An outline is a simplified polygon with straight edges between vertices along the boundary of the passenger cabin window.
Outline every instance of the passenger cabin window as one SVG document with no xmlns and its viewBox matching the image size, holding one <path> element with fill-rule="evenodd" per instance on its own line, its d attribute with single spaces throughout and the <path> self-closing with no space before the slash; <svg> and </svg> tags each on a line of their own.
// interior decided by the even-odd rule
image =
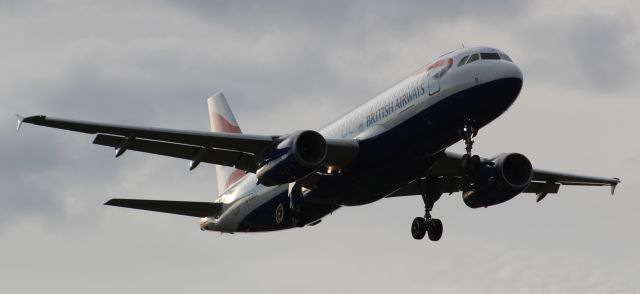
<svg viewBox="0 0 640 294">
<path fill-rule="evenodd" d="M 469 56 L 465 56 L 459 61 L 458 66 L 459 67 L 463 65 L 464 65 L 465 61 L 467 60 Z"/>
<path fill-rule="evenodd" d="M 497 53 L 480 53 L 480 55 L 481 59 L 486 60 L 499 60 L 500 58 L 499 54 Z"/>
<path fill-rule="evenodd" d="M 479 55 L 478 54 L 475 54 L 471 55 L 468 59 L 467 64 L 471 63 L 478 60 L 479 59 Z"/>
</svg>

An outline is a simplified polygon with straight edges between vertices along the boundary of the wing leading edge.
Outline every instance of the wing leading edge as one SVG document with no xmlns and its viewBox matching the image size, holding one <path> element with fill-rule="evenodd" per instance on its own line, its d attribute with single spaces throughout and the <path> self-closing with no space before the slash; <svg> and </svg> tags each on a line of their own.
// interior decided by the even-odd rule
<svg viewBox="0 0 640 294">
<path fill-rule="evenodd" d="M 277 137 L 226 133 L 200 132 L 168 129 L 139 127 L 61 119 L 41 115 L 23 118 L 19 124 L 26 123 L 48 127 L 97 135 L 93 143 L 116 148 L 116 157 L 120 156 L 127 150 L 132 150 L 192 160 L 191 167 L 197 166 L 200 162 L 204 162 L 229 166 L 233 166 L 248 172 L 254 172 L 260 159 L 262 152 L 276 141 Z"/>
<path fill-rule="evenodd" d="M 203 162 L 234 167 L 244 171 L 254 173 L 262 161 L 265 150 L 281 141 L 283 137 L 277 136 L 250 135 L 233 133 L 203 132 L 118 125 L 54 118 L 43 115 L 24 117 L 18 116 L 18 127 L 25 123 L 96 135 L 93 144 L 115 147 L 117 158 L 126 151 L 131 150 L 190 160 L 190 169 L 193 169 Z M 326 139 L 328 145 L 327 164 L 343 166 L 349 163 L 357 155 L 358 147 L 357 141 L 350 139 Z"/>
</svg>

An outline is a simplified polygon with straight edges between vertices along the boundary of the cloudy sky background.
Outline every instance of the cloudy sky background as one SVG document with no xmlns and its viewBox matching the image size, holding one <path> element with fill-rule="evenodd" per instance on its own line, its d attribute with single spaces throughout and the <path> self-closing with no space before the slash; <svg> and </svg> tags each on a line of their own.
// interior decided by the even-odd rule
<svg viewBox="0 0 640 294">
<path fill-rule="evenodd" d="M 246 2 L 179 1 L 8 1 L 0 1 L 0 188 L 0 292 L 15 293 L 196 293 L 234 293 L 254 291 L 288 293 L 364 292 L 377 293 L 429 291 L 439 293 L 635 293 L 640 287 L 636 276 L 640 267 L 638 226 L 640 146 L 636 124 L 640 70 L 639 4 L 635 1 L 461 1 L 393 1 L 388 3 L 321 1 Z M 14 113 L 35 114 L 136 125 L 208 131 L 206 97 L 217 91 L 224 91 L 245 133 L 272 134 L 316 128 L 361 103 L 438 56 L 462 45 L 490 45 L 504 50 L 520 65 L 526 80 L 520 97 L 507 113 L 479 133 L 475 151 L 486 156 L 514 150 L 526 154 L 536 167 L 603 176 L 618 176 L 624 181 L 613 198 L 606 188 L 565 188 L 536 205 L 533 195 L 522 195 L 500 206 L 476 210 L 468 209 L 457 194 L 440 199 L 433 214 L 444 220 L 444 238 L 437 243 L 413 240 L 408 230 L 412 219 L 424 212 L 418 197 L 383 200 L 367 206 L 341 209 L 315 227 L 267 234 L 222 235 L 198 231 L 198 219 L 101 206 L 109 197 L 210 201 L 216 197 L 214 167 L 206 164 L 189 173 L 187 161 L 130 152 L 115 161 L 112 149 L 91 145 L 92 136 L 26 125 L 16 134 Z M 460 143 L 451 150 L 463 151 Z"/>
</svg>

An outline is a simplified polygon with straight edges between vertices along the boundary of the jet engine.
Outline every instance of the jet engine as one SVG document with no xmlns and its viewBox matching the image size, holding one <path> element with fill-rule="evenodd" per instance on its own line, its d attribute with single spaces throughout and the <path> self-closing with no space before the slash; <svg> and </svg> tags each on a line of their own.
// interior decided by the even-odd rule
<svg viewBox="0 0 640 294">
<path fill-rule="evenodd" d="M 505 153 L 498 156 L 491 160 L 486 162 L 482 162 L 471 177 L 473 182 L 470 189 L 463 192 L 463 199 L 466 205 L 472 208 L 487 207 L 505 202 L 513 198 L 525 190 L 531 182 L 533 175 L 533 168 L 528 158 L 521 154 L 515 153 Z"/>
<path fill-rule="evenodd" d="M 276 146 L 266 151 L 263 157 L 265 160 L 256 173 L 259 182 L 264 185 L 269 186 L 294 182 L 304 177 L 318 169 L 324 162 L 327 155 L 327 143 L 323 136 L 317 132 L 309 130 L 304 131 L 299 131 L 289 135 Z"/>
</svg>

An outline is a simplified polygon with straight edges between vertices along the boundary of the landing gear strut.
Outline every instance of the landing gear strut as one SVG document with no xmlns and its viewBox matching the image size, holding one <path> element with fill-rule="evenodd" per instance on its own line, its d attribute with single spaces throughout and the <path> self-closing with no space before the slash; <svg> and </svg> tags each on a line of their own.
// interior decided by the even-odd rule
<svg viewBox="0 0 640 294">
<path fill-rule="evenodd" d="M 461 161 L 463 169 L 469 174 L 473 173 L 473 172 L 479 165 L 480 161 L 480 157 L 477 155 L 472 155 L 472 149 L 474 142 L 473 137 L 477 136 L 478 130 L 475 128 L 473 120 L 469 119 L 463 127 L 461 131 L 465 145 L 466 152 L 463 156 Z"/>
<path fill-rule="evenodd" d="M 438 219 L 432 218 L 431 213 L 433 206 L 442 194 L 437 177 L 428 177 L 425 179 L 418 179 L 418 185 L 420 188 L 425 206 L 425 217 L 416 217 L 413 221 L 411 227 L 411 232 L 414 239 L 419 240 L 424 238 L 425 234 L 428 234 L 429 239 L 433 241 L 437 241 L 441 238 L 443 231 L 443 227 L 442 222 Z"/>
<path fill-rule="evenodd" d="M 294 184 L 290 184 L 289 189 L 289 194 L 290 202 L 289 204 L 291 213 L 291 217 L 293 225 L 297 227 L 303 227 L 306 223 L 304 213 L 301 208 L 302 195 L 300 186 Z"/>
</svg>

